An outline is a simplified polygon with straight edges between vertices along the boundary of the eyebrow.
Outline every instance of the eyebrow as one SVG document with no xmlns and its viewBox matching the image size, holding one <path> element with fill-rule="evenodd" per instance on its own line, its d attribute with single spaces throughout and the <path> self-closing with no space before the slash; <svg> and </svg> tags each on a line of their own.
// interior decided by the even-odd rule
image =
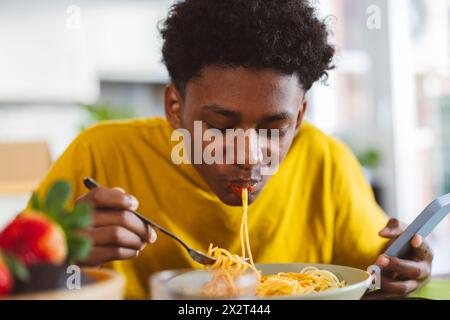
<svg viewBox="0 0 450 320">
<path fill-rule="evenodd" d="M 201 108 L 204 110 L 214 112 L 221 115 L 231 118 L 239 118 L 240 116 L 240 112 L 227 109 L 227 108 L 215 104 L 213 105 L 208 105 Z M 262 120 L 262 122 L 272 122 L 291 119 L 294 115 L 288 112 L 281 112 L 276 114 L 265 116 Z"/>
<path fill-rule="evenodd" d="M 202 109 L 208 111 L 214 112 L 221 115 L 228 117 L 238 118 L 240 115 L 240 113 L 239 112 L 230 110 L 224 107 L 218 106 L 220 105 L 213 105 L 203 106 Z"/>
<path fill-rule="evenodd" d="M 264 117 L 263 122 L 272 122 L 284 120 L 288 120 L 292 118 L 293 116 L 291 113 L 287 112 L 280 112 L 280 113 Z"/>
</svg>

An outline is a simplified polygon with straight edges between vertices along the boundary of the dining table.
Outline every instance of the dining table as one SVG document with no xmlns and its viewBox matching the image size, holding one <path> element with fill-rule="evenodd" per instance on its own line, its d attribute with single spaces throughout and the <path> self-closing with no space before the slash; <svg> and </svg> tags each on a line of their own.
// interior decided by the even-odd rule
<svg viewBox="0 0 450 320">
<path fill-rule="evenodd" d="M 443 300 L 450 300 L 450 274 L 445 274 L 443 275 L 436 275 L 432 277 L 429 283 L 422 288 L 409 295 L 408 298 L 420 299 Z"/>
</svg>

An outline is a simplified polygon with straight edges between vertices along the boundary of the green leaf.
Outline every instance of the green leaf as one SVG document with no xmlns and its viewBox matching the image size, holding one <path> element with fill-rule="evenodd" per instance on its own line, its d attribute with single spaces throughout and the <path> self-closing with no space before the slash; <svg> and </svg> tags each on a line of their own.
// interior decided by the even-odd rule
<svg viewBox="0 0 450 320">
<path fill-rule="evenodd" d="M 74 234 L 69 237 L 68 241 L 69 255 L 69 261 L 72 263 L 78 262 L 78 261 L 82 260 L 87 257 L 91 250 L 92 246 L 92 244 L 90 240 L 85 237 L 81 235 L 76 235 Z"/>
<path fill-rule="evenodd" d="M 73 229 L 86 228 L 90 226 L 92 221 L 91 220 L 92 206 L 88 204 L 84 203 L 78 203 L 71 214 L 67 214 L 65 218 L 66 218 L 67 226 L 69 229 Z"/>
<path fill-rule="evenodd" d="M 33 192 L 30 200 L 31 206 L 33 210 L 39 211 L 41 210 L 41 206 L 39 197 L 37 193 L 38 192 Z"/>
<path fill-rule="evenodd" d="M 47 193 L 45 201 L 45 208 L 48 214 L 49 214 L 55 218 L 57 218 L 60 213 L 64 208 L 65 205 L 69 199 L 71 195 L 71 188 L 69 183 L 65 181 L 56 181 L 50 188 Z"/>
<path fill-rule="evenodd" d="M 14 256 L 10 254 L 8 254 L 2 253 L 3 257 L 8 267 L 16 279 L 20 279 L 19 280 L 24 282 L 28 280 L 30 275 L 28 270 L 24 264 Z"/>
</svg>

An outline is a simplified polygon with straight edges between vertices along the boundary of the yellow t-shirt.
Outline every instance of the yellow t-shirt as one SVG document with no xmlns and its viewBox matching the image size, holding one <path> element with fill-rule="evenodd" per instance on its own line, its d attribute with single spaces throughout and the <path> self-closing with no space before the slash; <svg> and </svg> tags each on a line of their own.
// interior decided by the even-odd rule
<svg viewBox="0 0 450 320">
<path fill-rule="evenodd" d="M 278 172 L 271 178 L 254 203 L 250 205 L 248 222 L 253 255 L 256 263 L 287 262 L 332 263 L 365 268 L 373 262 L 386 242 L 376 234 L 387 223 L 387 218 L 375 201 L 371 190 L 363 176 L 357 160 L 343 144 L 323 133 L 308 123 L 304 123 L 301 128 Z M 83 177 L 91 176 L 104 186 L 121 187 L 138 198 L 140 202 L 139 212 L 177 234 L 193 247 L 205 251 L 211 242 L 236 254 L 240 252 L 239 230 L 242 208 L 228 206 L 222 203 L 191 165 L 174 165 L 171 160 L 171 151 L 176 142 L 171 142 L 172 127 L 165 119 L 152 118 L 118 122 L 108 122 L 94 126 L 80 134 L 53 166 L 37 191 L 42 196 L 50 184 L 57 179 L 65 179 L 71 182 L 75 193 L 72 201 L 88 191 L 82 184 Z M 112 262 L 112 267 L 123 273 L 127 280 L 127 298 L 147 298 L 148 277 L 154 272 L 169 269 L 200 266 L 192 262 L 183 248 L 170 238 L 160 234 L 157 242 L 149 246 L 134 260 Z"/>
</svg>

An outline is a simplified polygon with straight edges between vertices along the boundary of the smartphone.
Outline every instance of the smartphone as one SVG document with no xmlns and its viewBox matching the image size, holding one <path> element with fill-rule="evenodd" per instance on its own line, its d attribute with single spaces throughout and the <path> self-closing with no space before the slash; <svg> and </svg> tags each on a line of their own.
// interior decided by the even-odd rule
<svg viewBox="0 0 450 320">
<path fill-rule="evenodd" d="M 386 255 L 401 258 L 403 258 L 407 256 L 412 248 L 410 244 L 411 239 L 417 234 L 425 238 L 431 233 L 434 229 L 446 216 L 450 211 L 450 193 L 437 198 L 428 205 L 422 212 L 406 229 L 387 249 L 385 252 Z"/>
</svg>

